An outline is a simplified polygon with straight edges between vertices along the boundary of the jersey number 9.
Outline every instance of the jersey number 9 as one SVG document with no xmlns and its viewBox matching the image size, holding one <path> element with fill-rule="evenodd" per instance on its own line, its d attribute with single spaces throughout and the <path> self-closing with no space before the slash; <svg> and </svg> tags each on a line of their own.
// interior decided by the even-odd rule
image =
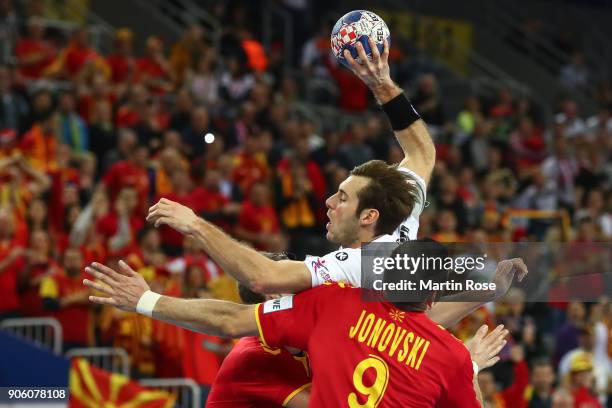
<svg viewBox="0 0 612 408">
<path fill-rule="evenodd" d="M 362 404 L 359 402 L 357 394 L 353 392 L 348 395 L 348 403 L 350 408 L 374 408 L 378 406 L 382 398 L 388 384 L 388 380 L 389 372 L 387 364 L 383 360 L 376 356 L 370 355 L 371 356 L 359 362 L 355 368 L 353 375 L 353 380 L 354 386 L 357 392 L 367 397 L 367 401 Z M 368 368 L 374 369 L 376 373 L 372 384 L 369 386 L 364 385 L 364 374 Z"/>
</svg>

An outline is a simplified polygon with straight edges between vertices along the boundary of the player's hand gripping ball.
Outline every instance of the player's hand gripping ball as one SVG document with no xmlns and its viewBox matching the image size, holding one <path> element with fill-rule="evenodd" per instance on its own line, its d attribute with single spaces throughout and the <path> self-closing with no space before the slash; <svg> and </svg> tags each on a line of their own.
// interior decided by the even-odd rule
<svg viewBox="0 0 612 408">
<path fill-rule="evenodd" d="M 331 37 L 331 48 L 334 55 L 338 62 L 348 68 L 348 63 L 343 55 L 345 49 L 349 50 L 352 56 L 359 62 L 356 46 L 357 42 L 361 42 L 369 59 L 373 56 L 368 39 L 369 36 L 373 39 L 381 55 L 384 48 L 383 41 L 385 38 L 390 46 L 390 33 L 388 27 L 381 17 L 372 12 L 364 10 L 355 10 L 346 14 L 337 21 L 332 30 Z"/>
</svg>

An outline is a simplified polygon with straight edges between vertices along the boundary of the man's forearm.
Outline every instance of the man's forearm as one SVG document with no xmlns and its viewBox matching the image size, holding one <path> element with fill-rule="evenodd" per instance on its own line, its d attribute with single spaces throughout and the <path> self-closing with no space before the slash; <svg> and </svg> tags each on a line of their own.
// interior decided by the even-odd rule
<svg viewBox="0 0 612 408">
<path fill-rule="evenodd" d="M 402 165 L 411 169 L 428 181 L 435 162 L 436 153 L 434 144 L 425 124 L 421 119 L 418 119 L 403 129 L 394 128 L 394 134 L 404 153 L 405 157 Z M 377 100 L 382 105 L 388 103 L 404 91 L 390 80 L 380 85 L 371 89 Z M 407 110 L 404 116 L 402 111 L 401 117 L 408 117 L 417 113 L 408 110 L 414 110 L 406 100 Z M 394 118 L 388 117 L 393 124 Z"/>
<path fill-rule="evenodd" d="M 439 324 L 446 328 L 450 328 L 457 324 L 465 317 L 486 303 L 495 300 L 495 296 L 494 292 L 474 292 L 470 294 L 464 294 L 466 293 L 445 297 L 443 301 L 437 302 L 427 313 L 430 318 Z M 459 300 L 467 298 L 477 300 L 472 302 L 461 301 Z M 453 296 L 457 299 L 453 301 Z"/>
<path fill-rule="evenodd" d="M 201 244 L 205 252 L 217 262 L 222 269 L 240 282 L 257 291 L 259 288 L 258 283 L 264 279 L 265 271 L 274 266 L 272 261 L 260 254 L 256 251 L 240 243 L 212 224 L 202 219 L 199 219 L 191 235 Z"/>
<path fill-rule="evenodd" d="M 311 286 L 310 274 L 303 263 L 294 261 L 273 261 L 255 250 L 240 243 L 212 224 L 199 218 L 191 233 L 190 233 L 214 261 L 226 272 L 257 293 L 296 293 Z"/>
<path fill-rule="evenodd" d="M 217 336 L 233 338 L 259 334 L 252 305 L 243 305 L 231 302 L 211 299 L 184 299 L 162 296 L 157 302 L 153 311 L 153 318 L 195 331 Z"/>
</svg>

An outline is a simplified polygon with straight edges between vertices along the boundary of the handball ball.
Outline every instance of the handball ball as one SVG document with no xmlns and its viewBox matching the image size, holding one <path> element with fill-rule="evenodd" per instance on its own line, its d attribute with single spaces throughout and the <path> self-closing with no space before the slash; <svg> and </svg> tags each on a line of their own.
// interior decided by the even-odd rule
<svg viewBox="0 0 612 408">
<path fill-rule="evenodd" d="M 349 66 L 343 54 L 345 49 L 348 49 L 354 59 L 358 60 L 358 55 L 356 47 L 357 42 L 361 42 L 365 52 L 370 60 L 372 56 L 372 52 L 368 41 L 368 37 L 372 38 L 381 54 L 384 50 L 383 39 L 386 39 L 390 45 L 390 33 L 388 27 L 381 17 L 372 12 L 364 10 L 356 10 L 348 13 L 343 16 L 337 21 L 332 30 L 331 37 L 331 48 L 334 55 L 338 62 L 347 67 Z"/>
</svg>

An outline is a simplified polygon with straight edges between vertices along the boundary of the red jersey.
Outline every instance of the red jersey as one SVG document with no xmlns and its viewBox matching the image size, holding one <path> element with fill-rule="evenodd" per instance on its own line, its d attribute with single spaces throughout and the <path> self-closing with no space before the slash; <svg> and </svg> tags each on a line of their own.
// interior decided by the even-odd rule
<svg viewBox="0 0 612 408">
<path fill-rule="evenodd" d="M 289 401 L 301 391 L 309 387 L 310 383 L 308 359 L 306 355 L 298 356 L 293 355 L 283 348 L 273 349 L 266 347 L 255 337 L 241 338 L 225 359 L 218 373 L 206 402 L 206 407 L 217 408 L 252 408 L 264 406 L 270 408 L 286 406 Z"/>
<path fill-rule="evenodd" d="M 277 213 L 272 205 L 267 205 L 259 207 L 254 205 L 251 201 L 245 201 L 242 206 L 239 216 L 238 223 L 241 227 L 250 232 L 263 234 L 278 233 L 280 229 Z M 254 245 L 258 249 L 265 249 L 260 245 Z"/>
<path fill-rule="evenodd" d="M 21 67 L 20 72 L 25 78 L 32 79 L 37 79 L 41 77 L 44 71 L 53 61 L 55 52 L 52 46 L 45 41 L 35 40 L 28 38 L 22 38 L 17 43 L 15 49 L 15 56 L 19 59 L 41 54 L 46 54 L 45 58 L 36 63 Z"/>
<path fill-rule="evenodd" d="M 20 256 L 0 270 L 0 314 L 8 312 L 15 312 L 18 310 L 20 303 L 18 292 L 18 275 L 25 265 L 25 258 Z M 26 247 L 28 239 L 28 231 L 27 226 L 21 217 L 13 215 L 15 226 L 15 230 L 11 239 L 0 240 L 0 259 L 4 261 L 11 251 L 19 247 Z"/>
<path fill-rule="evenodd" d="M 400 407 L 480 407 L 473 386 L 473 371 L 470 354 L 461 342 L 422 313 L 402 311 L 389 303 L 362 300 L 362 290 L 337 284 L 328 284 L 298 294 L 269 301 L 257 306 L 256 313 L 261 338 L 265 345 L 272 347 L 283 345 L 308 350 L 314 376 L 309 406 L 317 407 L 374 406 L 381 408 Z"/>
<path fill-rule="evenodd" d="M 150 186 L 149 176 L 146 170 L 126 160 L 113 164 L 104 175 L 102 181 L 109 190 L 113 202 L 122 188 L 127 187 L 134 187 L 138 193 L 139 201 L 139 209 L 144 213 L 146 207 Z"/>
<path fill-rule="evenodd" d="M 91 314 L 91 305 L 88 301 L 63 307 L 51 315 L 59 321 L 62 327 L 64 341 L 77 343 L 87 346 L 92 343 L 93 333 L 93 318 Z M 59 301 L 64 297 L 86 290 L 83 286 L 82 282 L 84 277 L 92 279 L 90 275 L 85 274 L 74 277 L 70 277 L 61 270 L 44 278 L 40 286 L 40 294 L 41 298 L 48 298 L 55 299 Z"/>
</svg>

